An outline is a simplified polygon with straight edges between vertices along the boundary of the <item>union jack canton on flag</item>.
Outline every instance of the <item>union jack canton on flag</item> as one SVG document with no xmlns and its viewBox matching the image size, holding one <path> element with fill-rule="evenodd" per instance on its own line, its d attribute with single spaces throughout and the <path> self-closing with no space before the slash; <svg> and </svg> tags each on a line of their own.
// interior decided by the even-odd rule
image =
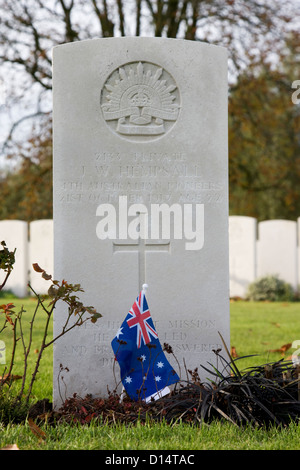
<svg viewBox="0 0 300 470">
<path fill-rule="evenodd" d="M 134 400 L 142 399 L 148 401 L 153 397 L 156 399 L 170 392 L 168 386 L 179 381 L 179 377 L 166 358 L 158 338 L 148 306 L 144 290 L 142 290 L 127 315 L 111 344 L 117 361 L 120 367 L 121 381 L 129 397 Z"/>
</svg>

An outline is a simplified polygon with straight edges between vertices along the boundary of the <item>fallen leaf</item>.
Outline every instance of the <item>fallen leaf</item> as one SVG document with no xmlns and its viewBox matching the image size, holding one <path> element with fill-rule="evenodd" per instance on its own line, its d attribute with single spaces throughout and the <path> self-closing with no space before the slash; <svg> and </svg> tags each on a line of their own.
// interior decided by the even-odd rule
<svg viewBox="0 0 300 470">
<path fill-rule="evenodd" d="M 17 445 L 18 444 L 10 444 L 0 449 L 1 450 L 20 450 Z"/>
<path fill-rule="evenodd" d="M 34 434 L 41 439 L 44 440 L 46 439 L 46 434 L 39 426 L 38 427 L 30 417 L 28 420 L 29 427 L 30 429 L 33 433 Z"/>
<path fill-rule="evenodd" d="M 285 344 L 279 348 L 277 349 L 269 350 L 269 352 L 280 352 L 283 356 L 285 352 L 291 348 L 292 344 L 293 343 L 288 343 L 286 344 Z"/>
<path fill-rule="evenodd" d="M 282 352 L 285 352 L 291 348 L 292 344 L 293 343 L 288 343 L 284 345 L 280 348 Z"/>
<path fill-rule="evenodd" d="M 12 381 L 14 380 L 18 380 L 23 378 L 23 376 L 17 375 L 12 375 L 12 376 L 8 374 L 4 374 L 6 375 L 0 376 L 0 383 L 2 384 L 12 380 Z"/>
<path fill-rule="evenodd" d="M 231 355 L 234 359 L 235 358 L 239 357 L 236 351 L 236 348 L 233 346 L 231 346 Z"/>
</svg>

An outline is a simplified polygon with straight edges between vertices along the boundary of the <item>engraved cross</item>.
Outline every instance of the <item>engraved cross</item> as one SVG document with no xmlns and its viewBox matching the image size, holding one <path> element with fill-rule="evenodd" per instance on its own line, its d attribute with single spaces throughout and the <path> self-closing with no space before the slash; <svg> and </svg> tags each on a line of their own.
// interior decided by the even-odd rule
<svg viewBox="0 0 300 470">
<path fill-rule="evenodd" d="M 170 253 L 170 240 L 163 241 L 159 240 L 155 241 L 151 240 L 145 240 L 140 238 L 137 240 L 131 240 L 117 241 L 113 242 L 113 252 L 124 251 L 122 252 L 129 251 L 138 252 L 139 268 L 138 278 L 139 280 L 139 289 L 146 281 L 146 252 L 154 252 L 152 251 Z"/>
</svg>

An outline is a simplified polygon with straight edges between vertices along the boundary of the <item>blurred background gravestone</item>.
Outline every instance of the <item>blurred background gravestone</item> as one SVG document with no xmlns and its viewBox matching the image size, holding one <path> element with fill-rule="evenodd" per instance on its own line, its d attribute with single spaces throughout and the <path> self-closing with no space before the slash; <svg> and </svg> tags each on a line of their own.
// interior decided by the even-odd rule
<svg viewBox="0 0 300 470">
<path fill-rule="evenodd" d="M 298 248 L 297 247 L 297 222 L 285 220 L 269 220 L 258 223 L 258 251 L 257 276 L 260 277 L 271 275 L 276 275 L 281 279 L 291 284 L 295 290 L 298 284 L 297 261 Z"/>
<path fill-rule="evenodd" d="M 245 297 L 247 291 L 248 285 L 256 279 L 256 255 L 257 233 L 257 220 L 251 217 L 239 216 L 229 216 L 229 248 L 230 260 L 229 264 L 230 276 L 230 297 Z"/>
<path fill-rule="evenodd" d="M 9 290 L 19 297 L 25 297 L 28 293 L 28 226 L 27 222 L 18 220 L 4 220 L 0 222 L 0 241 L 5 241 L 6 245 L 10 252 L 16 249 L 15 258 L 15 262 L 13 266 L 13 269 L 5 285 L 5 290 Z M 0 282 L 2 283 L 6 274 L 2 271 Z"/>
<path fill-rule="evenodd" d="M 29 254 L 29 272 L 30 284 L 36 293 L 41 294 L 46 294 L 51 284 L 51 281 L 47 281 L 41 277 L 40 273 L 35 272 L 31 264 L 36 263 L 49 274 L 53 275 L 54 266 L 53 263 L 53 220 L 38 220 L 30 223 L 29 226 L 30 233 Z"/>
</svg>

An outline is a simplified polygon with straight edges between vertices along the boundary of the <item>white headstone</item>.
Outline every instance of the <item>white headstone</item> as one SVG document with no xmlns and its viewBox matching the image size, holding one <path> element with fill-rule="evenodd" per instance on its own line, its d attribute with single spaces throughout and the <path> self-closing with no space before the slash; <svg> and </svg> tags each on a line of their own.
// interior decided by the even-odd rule
<svg viewBox="0 0 300 470">
<path fill-rule="evenodd" d="M 30 235 L 29 254 L 29 260 L 30 284 L 36 293 L 41 294 L 46 294 L 51 283 L 51 281 L 47 281 L 41 277 L 41 274 L 36 272 L 32 266 L 35 262 L 36 263 L 49 274 L 53 275 L 54 268 L 53 251 L 53 220 L 46 219 L 44 220 L 40 220 L 34 221 L 29 224 Z"/>
<path fill-rule="evenodd" d="M 299 289 L 300 281 L 300 216 L 297 220 L 297 264 L 298 267 L 297 272 L 297 283 Z"/>
<path fill-rule="evenodd" d="M 256 277 L 256 252 L 257 230 L 257 222 L 255 218 L 243 216 L 229 216 L 229 261 L 230 283 L 230 293 L 231 297 L 244 297 L 247 291 L 248 285 L 254 281 Z"/>
<path fill-rule="evenodd" d="M 229 310 L 227 144 L 227 51 L 223 48 L 197 42 L 157 38 L 126 38 L 96 39 L 54 47 L 54 207 L 55 278 L 81 284 L 85 292 L 81 299 L 96 308 L 104 315 L 95 325 L 89 324 L 58 341 L 54 350 L 54 404 L 60 403 L 57 380 L 60 363 L 70 371 L 64 376 L 67 397 L 74 393 L 103 395 L 114 388 L 112 340 L 145 282 L 149 285 L 147 300 L 161 343 L 169 342 L 181 366 L 181 374 L 185 376 L 183 359 L 190 370 L 198 367 L 203 379 L 207 375 L 199 366 L 217 362 L 214 350 L 222 346 L 219 331 L 229 345 Z M 62 313 L 56 310 L 54 326 L 55 332 L 59 331 Z M 179 374 L 176 361 L 169 359 Z"/>
<path fill-rule="evenodd" d="M 0 223 L 0 241 L 5 241 L 8 249 L 12 252 L 16 247 L 15 262 L 12 271 L 5 286 L 5 290 L 9 290 L 19 297 L 24 297 L 28 295 L 28 226 L 27 222 L 18 220 L 2 220 Z M 0 282 L 2 283 L 6 274 L 2 271 Z"/>
<path fill-rule="evenodd" d="M 258 242 L 257 273 L 258 277 L 270 275 L 276 275 L 281 279 L 289 283 L 296 289 L 297 287 L 297 223 L 293 221 L 283 220 L 270 220 L 258 223 Z"/>
</svg>

